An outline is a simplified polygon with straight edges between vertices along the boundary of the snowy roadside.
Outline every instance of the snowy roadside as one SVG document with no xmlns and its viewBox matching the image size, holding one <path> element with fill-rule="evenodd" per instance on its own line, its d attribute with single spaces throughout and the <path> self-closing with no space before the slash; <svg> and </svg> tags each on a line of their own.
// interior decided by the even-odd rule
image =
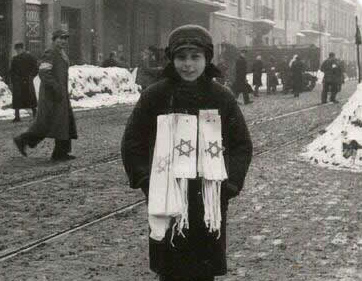
<svg viewBox="0 0 362 281">
<path fill-rule="evenodd" d="M 315 139 L 312 143 L 307 146 L 301 156 L 312 163 L 335 169 L 346 169 L 358 172 L 362 172 L 362 88 L 362 84 L 359 84 L 354 94 L 349 98 L 348 102 L 344 105 L 340 114 L 322 133 L 319 137 Z"/>
<path fill-rule="evenodd" d="M 134 82 L 136 81 L 137 69 L 135 69 L 131 72 L 126 69 L 113 67 L 108 68 L 104 68 L 88 65 L 72 66 L 69 70 L 69 88 L 71 103 L 75 111 L 93 109 L 91 108 L 108 107 L 120 104 L 125 104 L 134 103 L 139 99 L 140 93 L 139 94 L 140 87 Z M 13 118 L 14 112 L 11 107 L 12 99 L 12 94 L 9 88 L 4 82 L 0 80 L 0 119 L 9 119 Z M 34 80 L 35 89 L 38 95 L 40 81 L 38 75 Z M 31 112 L 25 109 L 20 111 L 21 117 L 29 116 Z"/>
</svg>

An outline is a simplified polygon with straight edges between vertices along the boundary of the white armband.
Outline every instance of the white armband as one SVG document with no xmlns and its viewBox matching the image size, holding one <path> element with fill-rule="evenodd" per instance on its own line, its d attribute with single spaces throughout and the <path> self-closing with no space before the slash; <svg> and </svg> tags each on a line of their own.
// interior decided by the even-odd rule
<svg viewBox="0 0 362 281">
<path fill-rule="evenodd" d="M 51 70 L 53 67 L 53 65 L 47 62 L 44 62 L 40 64 L 39 69 L 42 70 Z"/>
</svg>

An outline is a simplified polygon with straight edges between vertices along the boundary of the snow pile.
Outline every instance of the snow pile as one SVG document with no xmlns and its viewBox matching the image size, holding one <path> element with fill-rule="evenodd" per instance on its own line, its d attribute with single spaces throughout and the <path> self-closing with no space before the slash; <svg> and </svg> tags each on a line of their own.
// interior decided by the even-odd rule
<svg viewBox="0 0 362 281">
<path fill-rule="evenodd" d="M 12 101 L 12 94 L 8 86 L 4 82 L 1 76 L 0 77 L 0 112 L 2 108 L 3 109 L 4 109 L 11 106 Z"/>
<path fill-rule="evenodd" d="M 126 103 L 135 103 L 139 98 L 140 94 L 139 92 L 140 86 L 136 84 L 137 68 L 130 72 L 127 69 L 114 67 L 104 68 L 88 65 L 74 66 L 69 68 L 69 90 L 72 107 L 76 109 L 87 109 Z M 5 119 L 12 118 L 14 113 L 11 108 L 12 98 L 12 94 L 7 85 L 2 81 L 0 81 L 0 119 Z M 39 86 L 40 80 L 37 76 L 34 80 L 34 84 L 38 97 Z M 27 110 L 20 110 L 21 116 L 28 116 Z"/>
<path fill-rule="evenodd" d="M 84 65 L 82 66 L 74 66 L 69 68 L 69 91 L 71 100 L 78 101 L 82 99 L 90 98 L 96 95 L 105 93 L 109 95 L 114 95 L 118 97 L 121 104 L 124 99 L 129 100 L 130 98 L 136 101 L 139 97 L 139 87 L 135 82 L 137 69 L 131 74 L 127 69 L 114 67 L 104 68 L 88 65 Z"/>
<path fill-rule="evenodd" d="M 343 106 L 341 114 L 326 128 L 324 133 L 307 146 L 305 151 L 300 155 L 315 164 L 323 166 L 342 169 L 345 168 L 356 171 L 362 171 L 362 84 L 359 84 L 355 93 L 350 98 L 348 102 Z"/>
</svg>

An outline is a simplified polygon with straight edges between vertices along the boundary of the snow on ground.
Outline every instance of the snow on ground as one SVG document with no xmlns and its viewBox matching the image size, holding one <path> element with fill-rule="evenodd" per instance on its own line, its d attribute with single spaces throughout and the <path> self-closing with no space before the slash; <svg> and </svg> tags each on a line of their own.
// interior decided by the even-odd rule
<svg viewBox="0 0 362 281">
<path fill-rule="evenodd" d="M 358 172 L 362 172 L 362 84 L 359 84 L 355 93 L 350 98 L 348 102 L 344 105 L 340 114 L 325 130 L 323 134 L 316 138 L 312 143 L 307 146 L 305 151 L 300 155 L 305 159 L 319 165 L 329 167 L 336 169 L 348 169 Z"/>
<path fill-rule="evenodd" d="M 134 103 L 138 100 L 140 95 L 139 90 L 139 86 L 134 82 L 136 81 L 137 69 L 131 72 L 126 69 L 114 67 L 104 68 L 88 65 L 74 66 L 69 68 L 69 90 L 72 107 L 76 110 L 82 110 L 127 103 Z M 14 115 L 14 111 L 11 107 L 12 95 L 8 87 L 4 82 L 0 81 L 0 119 L 11 119 Z M 35 77 L 34 83 L 38 95 L 40 81 L 39 77 Z M 21 116 L 29 116 L 28 110 L 21 110 Z"/>
</svg>

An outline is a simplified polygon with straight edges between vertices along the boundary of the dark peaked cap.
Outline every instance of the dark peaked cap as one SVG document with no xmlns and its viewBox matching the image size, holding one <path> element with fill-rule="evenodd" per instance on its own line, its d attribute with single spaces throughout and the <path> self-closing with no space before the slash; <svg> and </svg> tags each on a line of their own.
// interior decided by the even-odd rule
<svg viewBox="0 0 362 281">
<path fill-rule="evenodd" d="M 57 29 L 59 30 L 54 31 L 52 35 L 52 39 L 53 41 L 58 38 L 61 37 L 69 37 L 69 33 L 66 31 L 61 29 Z"/>
</svg>

